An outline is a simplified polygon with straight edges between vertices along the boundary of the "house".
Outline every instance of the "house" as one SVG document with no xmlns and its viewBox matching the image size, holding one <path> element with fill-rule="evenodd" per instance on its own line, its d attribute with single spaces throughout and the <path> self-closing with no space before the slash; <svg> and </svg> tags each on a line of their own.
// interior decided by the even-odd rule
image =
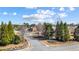
<svg viewBox="0 0 79 59">
<path fill-rule="evenodd" d="M 76 29 L 75 27 L 75 32 L 73 33 L 77 36 L 79 36 L 79 25 Z"/>
<path fill-rule="evenodd" d="M 36 25 L 31 27 L 32 31 L 33 32 L 37 32 L 37 26 Z"/>
<path fill-rule="evenodd" d="M 37 29 L 39 36 L 43 36 L 42 35 L 44 31 L 44 25 L 40 23 L 38 24 L 37 25 Z"/>
<path fill-rule="evenodd" d="M 70 25 L 68 26 L 70 37 L 70 39 L 74 39 L 74 36 L 75 28 L 78 26 L 74 25 Z"/>
</svg>

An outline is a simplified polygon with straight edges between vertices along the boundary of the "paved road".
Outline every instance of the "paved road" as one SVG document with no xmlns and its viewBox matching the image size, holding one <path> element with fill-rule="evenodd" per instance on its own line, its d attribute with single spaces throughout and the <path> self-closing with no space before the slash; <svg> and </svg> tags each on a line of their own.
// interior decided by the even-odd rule
<svg viewBox="0 0 79 59">
<path fill-rule="evenodd" d="M 23 36 L 27 39 L 29 39 L 27 40 L 31 43 L 31 47 L 30 48 L 26 48 L 19 50 L 22 51 L 79 51 L 79 43 L 78 45 L 66 46 L 53 47 L 47 47 L 41 44 L 38 39 L 33 38 L 28 36 L 30 34 L 26 34 Z"/>
</svg>

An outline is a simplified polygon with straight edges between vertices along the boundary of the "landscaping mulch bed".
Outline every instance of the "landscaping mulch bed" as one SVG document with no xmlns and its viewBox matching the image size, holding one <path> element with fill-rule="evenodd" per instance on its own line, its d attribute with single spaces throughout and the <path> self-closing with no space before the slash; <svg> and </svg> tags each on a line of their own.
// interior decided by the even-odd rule
<svg viewBox="0 0 79 59">
<path fill-rule="evenodd" d="M 28 46 L 28 44 L 27 40 L 23 39 L 19 44 L 11 44 L 4 46 L 0 46 L 0 51 L 9 51 L 16 50 L 24 48 Z"/>
<path fill-rule="evenodd" d="M 58 41 L 49 42 L 48 40 L 42 40 L 40 41 L 43 45 L 51 47 L 49 46 L 53 47 L 54 46 L 67 46 L 77 44 L 79 44 L 79 42 L 75 41 L 62 42 Z"/>
</svg>

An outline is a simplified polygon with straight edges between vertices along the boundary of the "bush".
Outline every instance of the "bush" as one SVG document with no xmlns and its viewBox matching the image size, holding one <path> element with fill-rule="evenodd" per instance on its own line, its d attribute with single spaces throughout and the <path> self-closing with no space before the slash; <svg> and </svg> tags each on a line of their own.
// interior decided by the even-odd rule
<svg viewBox="0 0 79 59">
<path fill-rule="evenodd" d="M 79 36 L 76 36 L 75 39 L 77 41 L 79 41 Z"/>
<path fill-rule="evenodd" d="M 13 44 L 17 44 L 21 42 L 21 40 L 19 36 L 15 35 L 15 37 L 12 42 Z"/>
<path fill-rule="evenodd" d="M 15 35 L 15 38 L 11 40 L 13 41 L 10 43 L 10 41 L 4 38 L 2 39 L 0 39 L 0 46 L 5 46 L 9 44 L 17 44 L 21 42 L 21 40 L 19 36 Z"/>
<path fill-rule="evenodd" d="M 3 46 L 10 44 L 10 41 L 6 39 L 1 39 L 0 41 L 0 45 Z"/>
</svg>

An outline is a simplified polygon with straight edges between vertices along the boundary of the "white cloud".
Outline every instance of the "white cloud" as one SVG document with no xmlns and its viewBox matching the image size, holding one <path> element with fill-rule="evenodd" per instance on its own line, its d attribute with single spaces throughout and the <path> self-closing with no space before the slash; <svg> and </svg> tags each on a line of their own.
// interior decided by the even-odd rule
<svg viewBox="0 0 79 59">
<path fill-rule="evenodd" d="M 53 17 L 56 13 L 54 11 L 48 10 L 39 10 L 41 9 L 37 10 L 37 13 L 36 14 L 26 15 L 21 16 L 26 20 L 30 20 L 36 22 L 42 22 L 40 23 L 47 22 L 53 22 L 55 20 L 52 20 Z"/>
<path fill-rule="evenodd" d="M 64 11 L 66 10 L 62 7 L 58 10 L 63 11 Z"/>
<path fill-rule="evenodd" d="M 68 8 L 71 10 L 69 11 L 74 11 L 76 9 L 73 7 Z"/>
<path fill-rule="evenodd" d="M 16 11 L 15 13 L 14 11 L 13 15 L 17 15 Z"/>
<path fill-rule="evenodd" d="M 32 19 L 37 20 L 39 21 L 40 19 L 43 20 L 52 18 L 53 15 L 55 15 L 55 12 L 48 10 L 37 10 L 37 12 L 38 13 L 29 15 L 25 15 L 21 16 L 25 19 L 27 19 L 34 20 Z"/>
<path fill-rule="evenodd" d="M 63 18 L 69 16 L 65 13 L 59 13 L 58 16 L 59 14 L 60 18 Z"/>
<path fill-rule="evenodd" d="M 27 20 L 35 20 L 39 18 L 35 15 L 37 14 L 33 14 L 31 15 L 23 15 L 22 17 Z"/>
<path fill-rule="evenodd" d="M 7 15 L 8 13 L 7 12 L 3 12 L 3 15 Z"/>
<path fill-rule="evenodd" d="M 25 15 L 22 15 L 23 18 L 27 18 L 29 16 Z"/>
<path fill-rule="evenodd" d="M 54 15 L 56 13 L 54 11 L 46 10 L 42 10 L 41 9 L 37 10 L 38 15 L 39 14 L 48 15 Z"/>
<path fill-rule="evenodd" d="M 39 9 L 38 11 L 37 9 L 37 13 L 29 15 L 25 15 L 21 16 L 24 18 L 22 19 L 33 21 L 38 22 L 42 22 L 40 23 L 44 22 L 55 23 L 55 21 L 58 19 L 55 19 L 55 18 L 57 14 L 60 18 L 64 18 L 68 16 L 69 15 L 65 12 L 59 13 L 55 13 L 54 11 L 50 10 L 43 10 Z"/>
</svg>

